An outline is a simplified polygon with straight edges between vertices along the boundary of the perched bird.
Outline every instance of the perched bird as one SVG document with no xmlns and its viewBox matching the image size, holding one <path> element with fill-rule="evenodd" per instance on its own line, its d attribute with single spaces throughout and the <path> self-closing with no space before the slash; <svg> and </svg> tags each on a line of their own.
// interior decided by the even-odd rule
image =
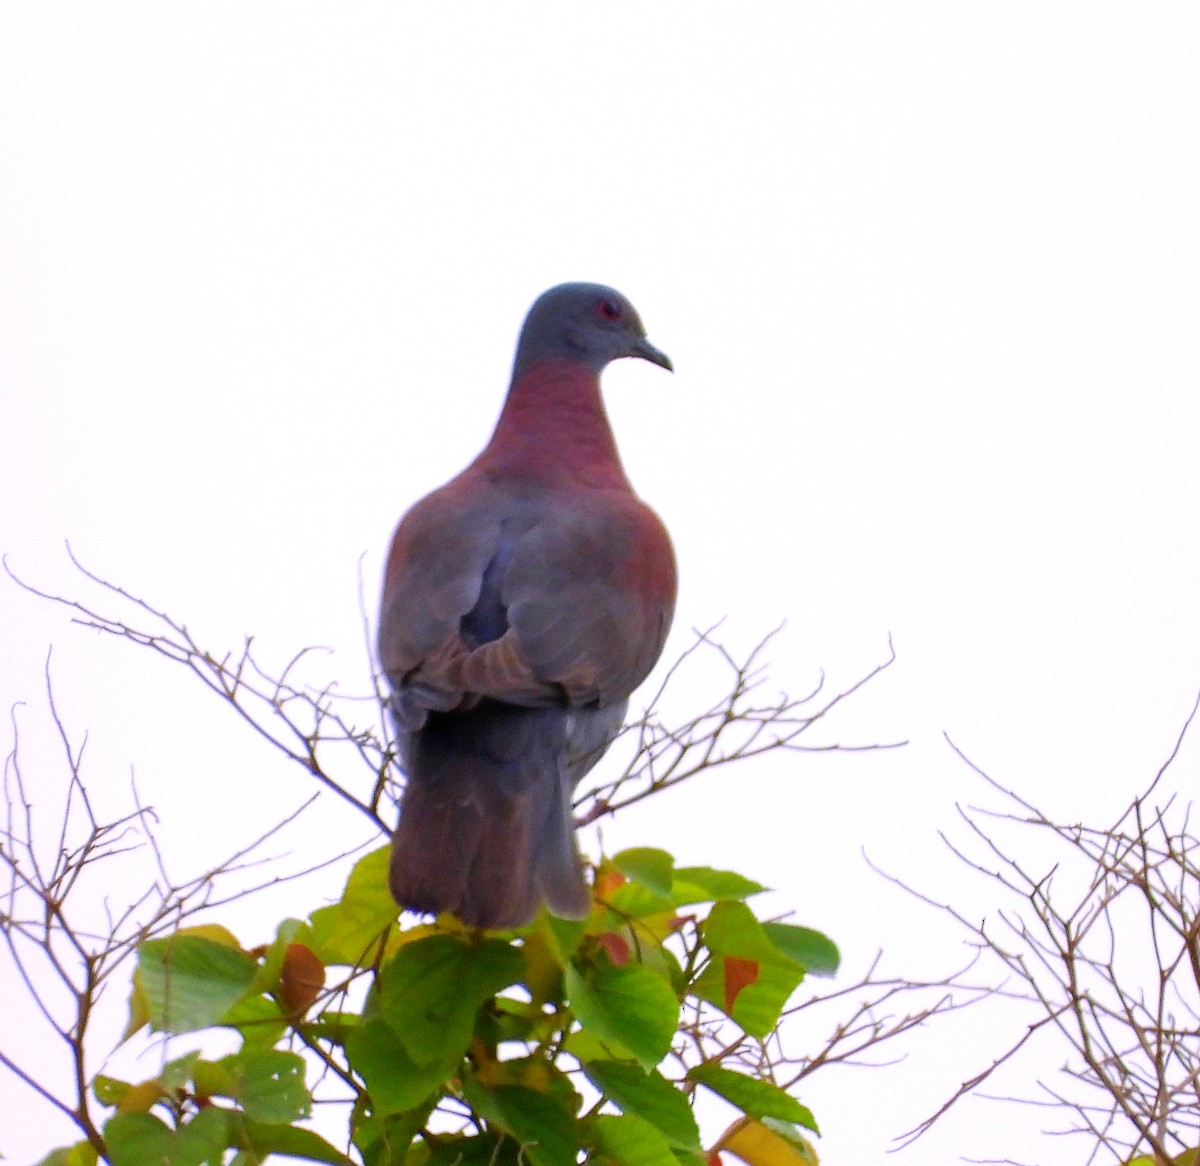
<svg viewBox="0 0 1200 1166">
<path fill-rule="evenodd" d="M 407 778 L 390 864 L 390 888 L 400 906 L 419 912 L 451 911 L 470 926 L 517 927 L 530 922 L 542 901 L 560 917 L 583 918 L 591 902 L 574 836 L 572 792 L 621 729 L 629 697 L 658 659 L 673 616 L 677 573 L 669 537 L 659 517 L 635 496 L 621 464 L 600 394 L 599 373 L 614 359 L 637 356 L 671 371 L 669 357 L 650 344 L 634 307 L 617 291 L 597 284 L 567 283 L 546 291 L 531 307 L 520 334 L 510 387 L 490 444 L 461 474 L 411 507 L 396 529 L 384 577 L 378 654 L 389 683 L 400 764 Z"/>
</svg>

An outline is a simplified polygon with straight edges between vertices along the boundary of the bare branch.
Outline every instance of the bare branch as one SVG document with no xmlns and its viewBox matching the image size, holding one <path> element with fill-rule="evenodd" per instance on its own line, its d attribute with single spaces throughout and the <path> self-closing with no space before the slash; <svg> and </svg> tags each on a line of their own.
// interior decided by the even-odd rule
<svg viewBox="0 0 1200 1166">
<path fill-rule="evenodd" d="M 1037 1018 L 993 1062 L 963 1084 L 938 1112 L 906 1135 L 906 1145 L 925 1132 L 961 1098 L 975 1091 L 1024 1048 L 1036 1031 L 1055 1031 L 1069 1053 L 1058 1087 L 1039 1080 L 1039 1096 L 1006 1099 L 1050 1108 L 1071 1120 L 1061 1134 L 1087 1137 L 1092 1161 L 1101 1149 L 1122 1163 L 1141 1154 L 1166 1163 L 1200 1142 L 1200 953 L 1196 950 L 1200 927 L 1200 840 L 1190 830 L 1190 808 L 1169 795 L 1160 805 L 1150 803 L 1200 709 L 1197 698 L 1166 761 L 1146 787 L 1110 826 L 1055 822 L 1030 801 L 990 777 L 950 742 L 956 754 L 1016 811 L 958 807 L 971 838 L 969 848 L 942 836 L 949 849 L 967 868 L 985 876 L 1016 901 L 1015 909 L 998 911 L 995 923 L 970 921 L 956 907 L 905 888 L 950 916 L 969 932 L 972 944 L 1007 972 L 1010 995 L 1031 1005 Z M 1054 859 L 1031 868 L 1004 831 L 1014 829 L 1046 833 L 1057 848 Z"/>
<path fill-rule="evenodd" d="M 776 751 L 803 752 L 863 752 L 902 747 L 906 741 L 867 745 L 808 744 L 800 738 L 844 701 L 886 670 L 896 659 L 890 639 L 887 658 L 854 683 L 830 697 L 823 696 L 824 676 L 800 699 L 781 694 L 765 701 L 759 695 L 764 679 L 763 654 L 779 629 L 767 634 L 740 662 L 712 638 L 712 628 L 696 632 L 696 638 L 672 666 L 641 717 L 627 725 L 622 735 L 636 735 L 634 755 L 622 773 L 583 796 L 592 803 L 582 816 L 585 823 L 627 807 L 717 767 Z M 721 662 L 728 678 L 722 686 L 722 695 L 704 712 L 670 728 L 659 711 L 666 691 L 683 677 L 702 651 Z"/>
</svg>

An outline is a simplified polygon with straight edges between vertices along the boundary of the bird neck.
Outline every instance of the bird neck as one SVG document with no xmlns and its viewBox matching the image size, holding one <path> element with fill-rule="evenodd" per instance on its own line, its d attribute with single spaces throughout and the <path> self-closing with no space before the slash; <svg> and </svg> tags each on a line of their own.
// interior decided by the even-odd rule
<svg viewBox="0 0 1200 1166">
<path fill-rule="evenodd" d="M 568 482 L 602 488 L 629 489 L 601 397 L 598 374 L 571 359 L 550 356 L 526 367 L 515 375 L 493 436 L 484 457 L 490 470 L 502 473 L 508 471 L 525 478 L 533 477 L 550 482 Z"/>
</svg>

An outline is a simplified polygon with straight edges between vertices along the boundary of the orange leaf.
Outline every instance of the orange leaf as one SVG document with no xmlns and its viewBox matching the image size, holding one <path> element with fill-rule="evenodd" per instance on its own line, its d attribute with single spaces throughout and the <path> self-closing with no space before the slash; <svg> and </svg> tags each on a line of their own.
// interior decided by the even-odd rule
<svg viewBox="0 0 1200 1166">
<path fill-rule="evenodd" d="M 614 867 L 606 863 L 597 870 L 594 882 L 594 896 L 601 900 L 605 900 L 619 887 L 627 881 L 625 876 Z"/>
<path fill-rule="evenodd" d="M 325 985 L 325 968 L 313 951 L 304 944 L 292 943 L 287 945 L 282 964 L 278 991 L 279 999 L 292 1015 L 302 1015 L 314 1002 Z"/>
<path fill-rule="evenodd" d="M 724 962 L 725 1013 L 732 1015 L 735 1002 L 742 989 L 755 983 L 758 979 L 759 969 L 759 961 L 726 955 Z"/>
</svg>

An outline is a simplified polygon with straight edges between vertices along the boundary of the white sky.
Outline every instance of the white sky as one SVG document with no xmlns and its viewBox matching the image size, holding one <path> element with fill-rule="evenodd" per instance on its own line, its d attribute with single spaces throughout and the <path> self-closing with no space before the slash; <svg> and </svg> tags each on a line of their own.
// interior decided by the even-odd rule
<svg viewBox="0 0 1200 1166">
<path fill-rule="evenodd" d="M 254 632 L 268 660 L 320 643 L 349 690 L 365 687 L 355 577 L 363 553 L 370 605 L 390 529 L 403 509 L 475 455 L 497 415 L 521 316 L 541 289 L 567 278 L 610 282 L 630 296 L 677 374 L 625 362 L 606 374 L 606 396 L 630 477 L 674 533 L 683 582 L 672 652 L 720 617 L 739 651 L 785 618 L 788 628 L 771 652 L 773 683 L 800 693 L 820 666 L 844 683 L 881 659 L 891 632 L 900 661 L 832 724 L 833 740 L 912 740 L 905 752 L 747 764 L 606 826 L 608 845 L 662 844 L 685 861 L 726 863 L 779 889 L 775 903 L 834 936 L 855 971 L 882 945 L 890 971 L 924 974 L 961 961 L 960 936 L 871 873 L 861 855 L 939 893 L 954 876 L 936 837 L 982 789 L 940 738 L 945 730 L 982 766 L 1065 818 L 1114 816 L 1164 759 L 1200 684 L 1200 456 L 1200 9 L 1185 4 L 889 3 L 413 4 L 6 5 L 0 15 L 0 546 L 17 572 L 44 586 L 76 589 L 62 549 L 186 621 L 215 650 Z M 301 776 L 281 768 L 167 666 L 69 628 L 61 614 L 5 588 L 0 698 L 26 701 L 31 749 L 40 748 L 44 653 L 52 641 L 60 712 L 89 741 L 95 781 L 120 804 L 131 764 L 182 870 L 201 869 L 300 798 Z M 895 1068 L 820 1074 L 802 1094 L 822 1122 L 826 1166 L 871 1163 L 1002 1046 L 1003 1031 L 965 1015 L 935 1029 Z M 890 1162 L 1067 1154 L 1035 1134 L 1045 1115 L 973 1101 L 942 1131 Z M 0 1071 L 0 1114 L 31 1114 L 26 1130 L 0 1119 L 0 1151 L 22 1166 L 67 1135 Z M 257 943 L 273 919 L 316 905 L 311 889 L 271 899 L 238 930 Z M 362 841 L 361 825 L 332 809 L 310 843 L 321 854 Z M 1174 775 L 1190 794 L 1198 755 L 1194 743 Z M 5 1046 L 22 1020 L 0 1004 Z M 962 882 L 980 915 L 995 902 Z"/>
</svg>

